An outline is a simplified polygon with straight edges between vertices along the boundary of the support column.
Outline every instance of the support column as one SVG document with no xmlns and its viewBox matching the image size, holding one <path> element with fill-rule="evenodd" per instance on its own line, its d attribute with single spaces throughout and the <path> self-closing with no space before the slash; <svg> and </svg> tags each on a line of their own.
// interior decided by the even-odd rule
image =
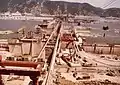
<svg viewBox="0 0 120 85">
<path fill-rule="evenodd" d="M 4 82 L 3 84 L 1 73 L 0 75 L 0 85 L 4 85 Z"/>
<path fill-rule="evenodd" d="M 33 85 L 39 85 L 38 82 L 38 78 L 36 77 L 31 77 L 29 78 L 33 81 Z"/>
<path fill-rule="evenodd" d="M 112 51 L 112 46 L 110 46 L 110 53 L 109 51 L 110 55 Z"/>
<path fill-rule="evenodd" d="M 94 44 L 94 52 L 93 50 L 94 54 L 96 50 L 96 46 L 98 45 Z"/>
</svg>

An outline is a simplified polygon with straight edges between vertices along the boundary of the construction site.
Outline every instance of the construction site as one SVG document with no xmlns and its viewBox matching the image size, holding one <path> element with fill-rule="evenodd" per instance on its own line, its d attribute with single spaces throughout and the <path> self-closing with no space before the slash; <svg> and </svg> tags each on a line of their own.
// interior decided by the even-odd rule
<svg viewBox="0 0 120 85">
<path fill-rule="evenodd" d="M 0 31 L 0 85 L 120 85 L 120 42 L 119 38 L 120 34 L 120 30 L 112 27 L 116 25 L 116 22 L 119 26 L 120 19 L 109 19 L 101 17 L 95 16 L 81 16 L 71 15 L 67 13 L 67 5 L 65 5 L 64 11 L 66 12 L 62 15 L 59 5 L 56 10 L 55 15 L 46 15 L 38 17 L 33 16 L 29 13 L 25 12 L 26 16 L 22 16 L 19 12 L 13 13 L 10 15 L 6 13 L 1 14 L 1 19 L 16 20 L 23 20 L 25 25 L 28 24 L 27 20 L 34 21 L 36 20 L 35 25 L 29 23 L 32 29 L 22 27 L 15 32 L 10 30 L 6 31 Z M 42 5 L 47 1 L 43 0 Z M 37 3 L 37 7 L 41 4 Z"/>
<path fill-rule="evenodd" d="M 18 39 L 1 39 L 0 44 L 0 66 L 1 64 L 0 71 L 0 85 L 120 85 L 120 56 L 115 54 L 116 50 L 113 51 L 112 47 L 110 46 L 108 50 L 105 48 L 108 46 L 103 46 L 98 50 L 97 46 L 100 46 L 96 43 L 95 45 L 90 45 L 94 47 L 92 48 L 86 48 L 85 45 L 87 43 L 84 37 L 79 34 L 74 28 L 74 24 L 69 23 L 66 17 L 64 18 L 63 16 L 63 19 L 57 18 L 54 20 L 48 23 L 45 21 L 43 21 L 44 23 L 35 26 L 35 30 L 27 33 L 26 32 L 25 34 L 23 29 L 18 30 L 21 34 Z M 85 49 L 94 49 L 91 51 L 89 51 Z M 107 53 L 104 51 L 109 51 Z M 117 45 L 118 47 L 119 49 L 119 45 Z"/>
</svg>

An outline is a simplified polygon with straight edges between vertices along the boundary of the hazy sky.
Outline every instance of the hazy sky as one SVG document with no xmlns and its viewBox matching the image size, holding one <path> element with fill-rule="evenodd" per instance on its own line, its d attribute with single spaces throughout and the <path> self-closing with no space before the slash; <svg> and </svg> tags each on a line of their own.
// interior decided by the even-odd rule
<svg viewBox="0 0 120 85">
<path fill-rule="evenodd" d="M 92 5 L 97 7 L 100 7 L 103 8 L 106 5 L 106 7 L 105 8 L 112 8 L 112 7 L 117 7 L 117 8 L 120 8 L 120 0 L 52 0 L 52 1 L 68 1 L 68 2 L 80 2 L 80 3 L 90 3 Z M 107 4 L 111 4 L 111 5 L 109 5 L 107 6 Z M 112 2 L 113 2 L 113 3 Z M 111 3 L 112 3 L 112 4 Z"/>
</svg>

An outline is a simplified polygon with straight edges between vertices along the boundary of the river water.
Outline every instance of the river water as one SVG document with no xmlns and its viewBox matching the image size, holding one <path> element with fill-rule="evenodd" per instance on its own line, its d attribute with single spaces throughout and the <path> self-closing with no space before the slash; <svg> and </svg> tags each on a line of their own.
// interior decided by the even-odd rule
<svg viewBox="0 0 120 85">
<path fill-rule="evenodd" d="M 92 34 L 96 35 L 100 35 L 102 36 L 104 32 L 106 33 L 106 37 L 105 38 L 101 37 L 86 37 L 88 41 L 92 41 L 93 44 L 94 42 L 95 44 L 96 40 L 100 42 L 103 41 L 101 42 L 105 41 L 103 42 L 109 42 L 111 41 L 113 43 L 120 43 L 120 21 L 115 21 L 117 22 L 101 22 L 93 24 L 94 23 L 90 24 L 82 24 L 82 26 L 91 27 L 93 28 L 91 31 Z M 23 27 L 27 28 L 24 30 L 27 31 L 36 29 L 34 27 L 34 26 L 41 23 L 40 21 L 35 21 L 31 20 L 33 21 L 30 21 L 26 20 L 28 21 L 22 20 L 0 20 L 0 30 L 11 30 L 15 32 L 20 28 Z M 13 35 L 0 35 L 0 38 L 3 38 L 16 36 L 16 34 L 11 34 Z M 109 30 L 107 31 L 103 31 L 102 27 L 104 26 L 108 26 L 109 28 Z"/>
<path fill-rule="evenodd" d="M 87 34 L 91 35 L 93 36 L 81 36 L 85 38 L 86 38 L 86 42 L 89 42 L 91 44 L 97 43 L 104 44 L 106 43 L 111 44 L 120 44 L 120 20 L 113 20 L 115 21 L 111 21 L 105 22 L 106 21 L 101 21 L 97 23 L 93 23 L 81 24 L 83 26 L 89 28 L 89 27 L 93 28 L 89 30 L 91 32 Z M 107 31 L 103 30 L 103 26 L 108 26 L 109 28 L 109 30 L 105 30 Z M 106 36 L 104 38 L 103 36 L 105 32 Z"/>
<path fill-rule="evenodd" d="M 26 32 L 30 31 L 31 30 L 35 30 L 35 27 L 34 29 L 35 25 L 42 23 L 40 21 L 36 21 L 30 20 L 32 21 L 26 20 L 28 21 L 22 20 L 0 20 L 0 31 L 10 30 L 14 32 L 15 32 L 19 31 L 17 30 L 24 27 Z M 19 34 L 15 33 L 11 34 L 7 34 L 3 35 L 0 34 L 0 39 L 3 38 L 1 39 L 8 38 L 18 38 Z"/>
<path fill-rule="evenodd" d="M 34 26 L 38 24 L 40 24 L 40 22 L 39 21 L 35 21 L 31 20 L 33 21 L 30 21 L 26 20 L 28 21 L 22 20 L 0 20 L 0 30 L 8 30 L 17 31 L 19 28 L 24 27 L 25 27 L 27 31 L 28 30 L 31 29 L 29 30 L 34 29 Z"/>
</svg>

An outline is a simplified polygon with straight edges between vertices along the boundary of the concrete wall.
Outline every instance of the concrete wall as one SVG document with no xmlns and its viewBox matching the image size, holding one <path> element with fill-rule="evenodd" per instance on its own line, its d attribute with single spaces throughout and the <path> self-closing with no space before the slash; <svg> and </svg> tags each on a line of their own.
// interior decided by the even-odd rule
<svg viewBox="0 0 120 85">
<path fill-rule="evenodd" d="M 19 44 L 19 40 L 13 39 L 9 39 L 8 42 L 9 44 L 10 42 L 9 46 L 9 50 L 13 55 L 17 56 L 21 56 L 22 54 L 22 48 L 20 42 Z M 17 44 L 14 44 L 15 43 Z"/>
<path fill-rule="evenodd" d="M 32 56 L 38 56 L 42 47 L 42 42 L 38 43 L 37 42 L 33 42 L 32 45 Z"/>
<path fill-rule="evenodd" d="M 9 48 L 10 48 L 10 52 L 14 55 L 17 56 L 21 56 L 22 55 L 22 51 L 21 48 L 22 50 L 21 45 L 10 45 Z"/>
<path fill-rule="evenodd" d="M 112 51 L 112 53 L 120 55 L 120 46 L 118 46 L 114 47 L 114 49 Z"/>
<path fill-rule="evenodd" d="M 26 42 L 22 43 L 22 54 L 25 55 L 29 55 L 30 53 L 31 43 L 29 42 Z"/>
<path fill-rule="evenodd" d="M 34 56 L 38 56 L 38 54 L 39 54 L 41 49 L 43 45 L 42 42 L 39 42 L 39 43 L 35 41 L 35 42 L 28 41 L 30 42 L 26 41 L 22 41 L 18 42 L 16 40 L 16 43 L 14 39 L 12 42 L 12 40 L 8 43 L 10 43 L 9 46 L 9 51 L 15 55 L 17 56 L 28 55 Z"/>
<path fill-rule="evenodd" d="M 107 45 L 102 45 L 96 46 L 96 49 L 94 49 L 94 45 L 83 45 L 83 47 L 86 52 L 98 53 L 102 54 L 100 53 L 107 54 L 111 54 L 120 55 L 120 45 L 117 45 L 116 47 L 116 45 L 112 47 L 112 51 L 111 48 L 111 46 Z M 111 53 L 110 51 L 111 49 Z"/>
</svg>

